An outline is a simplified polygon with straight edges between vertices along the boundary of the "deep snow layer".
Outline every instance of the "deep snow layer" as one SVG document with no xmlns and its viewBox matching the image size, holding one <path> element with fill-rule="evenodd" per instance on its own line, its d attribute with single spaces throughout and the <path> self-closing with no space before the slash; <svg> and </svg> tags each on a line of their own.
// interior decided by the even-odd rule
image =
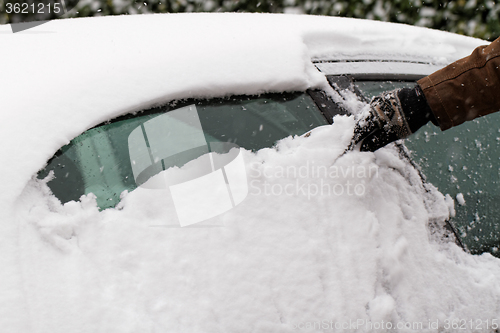
<svg viewBox="0 0 500 333">
<path fill-rule="evenodd" d="M 337 118 L 334 125 L 317 128 L 309 137 L 286 138 L 273 149 L 264 149 L 255 154 L 243 150 L 250 187 L 249 196 L 234 209 L 218 217 L 187 228 L 181 228 L 175 217 L 174 207 L 167 191 L 139 189 L 128 194 L 117 209 L 98 212 L 91 194 L 79 203 L 71 202 L 63 206 L 47 193 L 47 187 L 40 181 L 31 181 L 18 202 L 18 220 L 20 231 L 19 255 L 30 332 L 267 332 L 320 331 L 319 326 L 348 331 L 368 332 L 377 327 L 408 325 L 418 331 L 436 332 L 447 328 L 452 320 L 481 321 L 483 330 L 499 315 L 500 267 L 498 260 L 490 255 L 470 256 L 453 243 L 442 239 L 442 220 L 449 215 L 449 202 L 431 186 L 424 188 L 416 170 L 400 159 L 395 148 L 386 148 L 374 153 L 352 152 L 336 160 L 349 140 L 353 118 Z"/>
<path fill-rule="evenodd" d="M 282 332 L 293 331 L 318 321 L 339 322 L 363 320 L 378 323 L 421 322 L 424 329 L 431 320 L 446 329 L 446 319 L 493 321 L 498 315 L 500 265 L 491 255 L 469 256 L 452 243 L 442 241 L 428 224 L 440 224 L 452 208 L 451 201 L 431 188 L 424 189 L 414 168 L 400 159 L 393 147 L 374 153 L 350 153 L 335 161 L 348 143 L 353 124 L 351 118 L 338 118 L 333 126 L 320 127 L 307 138 L 286 138 L 276 148 L 244 153 L 251 194 L 235 209 L 199 227 L 185 228 L 173 227 L 174 214 L 167 194 L 139 189 L 125 196 L 120 208 L 99 212 L 90 197 L 61 206 L 41 181 L 29 180 L 60 147 L 86 129 L 115 116 L 169 100 L 195 96 L 208 97 L 239 93 L 253 94 L 265 91 L 301 90 L 325 85 L 325 80 L 310 63 L 310 58 L 390 54 L 399 59 L 414 57 L 444 64 L 469 53 L 480 41 L 439 32 L 381 23 L 328 18 L 260 15 L 157 15 L 55 21 L 16 35 L 9 34 L 9 27 L 0 27 L 1 59 L 5 66 L 0 77 L 2 162 L 0 214 L 2 240 L 0 247 L 0 326 L 7 332 Z M 341 176 L 281 175 L 279 170 L 286 166 L 309 169 L 336 167 Z M 343 194 L 311 193 L 316 188 L 344 189 Z M 280 189 L 296 189 L 285 196 L 271 193 Z"/>
</svg>

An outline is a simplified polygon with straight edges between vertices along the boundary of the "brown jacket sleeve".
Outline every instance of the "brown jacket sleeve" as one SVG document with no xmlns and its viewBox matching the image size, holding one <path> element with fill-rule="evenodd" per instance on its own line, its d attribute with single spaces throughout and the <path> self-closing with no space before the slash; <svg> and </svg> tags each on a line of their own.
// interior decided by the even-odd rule
<svg viewBox="0 0 500 333">
<path fill-rule="evenodd" d="M 500 110 L 500 37 L 487 46 L 481 46 L 475 49 L 471 55 L 459 60 L 436 72 L 417 81 L 422 89 L 429 105 L 435 116 L 441 129 L 445 130 L 469 120 L 495 112 Z"/>
</svg>

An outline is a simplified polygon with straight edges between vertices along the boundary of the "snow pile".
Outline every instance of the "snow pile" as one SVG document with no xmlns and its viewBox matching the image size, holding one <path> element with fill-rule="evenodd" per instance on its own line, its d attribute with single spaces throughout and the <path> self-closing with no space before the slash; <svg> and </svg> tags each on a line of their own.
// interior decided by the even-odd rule
<svg viewBox="0 0 500 333">
<path fill-rule="evenodd" d="M 334 55 L 361 55 L 368 50 L 382 55 L 391 46 L 393 50 L 428 45 L 433 58 L 447 61 L 464 55 L 479 41 L 403 26 L 404 38 L 390 24 L 323 18 L 259 15 L 156 15 L 147 16 L 51 22 L 16 36 L 0 32 L 6 50 L 0 58 L 11 65 L 4 68 L 0 82 L 3 109 L 0 153 L 4 160 L 2 167 L 0 267 L 0 325 L 7 332 L 258 332 L 321 331 L 317 323 L 364 331 L 384 325 L 415 325 L 431 332 L 446 329 L 447 320 L 482 320 L 482 330 L 498 315 L 500 264 L 490 255 L 470 256 L 446 239 L 439 227 L 453 208 L 450 202 L 433 188 L 425 188 L 413 167 L 401 159 L 393 147 L 373 153 L 353 152 L 340 157 L 352 134 L 353 118 L 336 118 L 334 125 L 317 128 L 307 137 L 286 138 L 275 147 L 254 153 L 243 151 L 250 193 L 240 205 L 220 216 L 188 228 L 179 228 L 169 193 L 140 188 L 126 195 L 118 208 L 99 212 L 91 195 L 61 206 L 41 180 L 29 180 L 57 149 L 84 130 L 110 118 L 174 99 L 269 91 L 291 91 L 324 86 L 327 82 L 313 67 L 309 58 L 330 55 L 334 43 L 339 46 Z"/>
<path fill-rule="evenodd" d="M 340 157 L 352 133 L 353 119 L 336 117 L 334 125 L 314 129 L 309 137 L 285 138 L 274 149 L 264 149 L 256 153 L 243 151 L 250 188 L 248 197 L 236 208 L 218 217 L 188 228 L 180 228 L 175 218 L 175 211 L 167 192 L 140 188 L 128 194 L 121 203 L 121 209 L 110 209 L 99 213 L 90 194 L 79 203 L 71 202 L 62 207 L 48 192 L 42 181 L 31 181 L 18 202 L 18 220 L 21 226 L 19 247 L 26 299 L 32 332 L 254 332 L 320 331 L 319 326 L 343 329 L 347 323 L 359 331 L 370 331 L 378 327 L 414 325 L 428 331 L 446 328 L 447 320 L 495 319 L 498 313 L 497 300 L 500 295 L 500 267 L 498 260 L 489 255 L 471 257 L 455 245 L 431 234 L 428 220 L 440 222 L 450 213 L 444 197 L 433 188 L 425 190 L 416 171 L 399 157 L 394 147 L 371 153 L 353 152 Z"/>
</svg>

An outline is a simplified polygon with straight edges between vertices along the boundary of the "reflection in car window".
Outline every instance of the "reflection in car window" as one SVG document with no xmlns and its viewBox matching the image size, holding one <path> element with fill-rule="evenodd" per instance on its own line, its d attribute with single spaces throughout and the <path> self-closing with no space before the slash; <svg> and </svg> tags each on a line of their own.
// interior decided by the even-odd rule
<svg viewBox="0 0 500 333">
<path fill-rule="evenodd" d="M 135 116 L 128 115 L 91 129 L 74 139 L 67 145 L 60 149 L 38 176 L 44 179 L 52 170 L 55 178 L 47 183 L 52 191 L 63 203 L 73 200 L 78 200 L 84 194 L 92 193 L 96 195 L 98 206 L 102 209 L 113 207 L 120 201 L 120 194 L 125 190 L 131 191 L 159 172 L 174 166 L 180 167 L 189 161 L 207 153 L 211 143 L 220 142 L 229 142 L 250 150 L 255 150 L 272 146 L 279 140 L 290 135 L 301 135 L 315 127 L 328 124 L 309 95 L 302 93 L 286 93 L 250 97 L 244 96 L 206 101 L 195 101 L 173 104 L 145 111 Z M 153 161 L 147 165 L 138 165 L 144 161 Z M 143 158 L 139 153 L 150 154 Z M 135 175 L 143 178 L 136 181 Z"/>
</svg>

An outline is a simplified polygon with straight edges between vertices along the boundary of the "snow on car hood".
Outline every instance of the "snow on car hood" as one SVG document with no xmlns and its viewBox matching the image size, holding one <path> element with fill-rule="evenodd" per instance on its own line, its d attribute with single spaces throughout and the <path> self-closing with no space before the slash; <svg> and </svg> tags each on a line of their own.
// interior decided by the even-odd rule
<svg viewBox="0 0 500 333">
<path fill-rule="evenodd" d="M 125 196 L 119 208 L 99 212 L 91 195 L 61 206 L 42 181 L 30 179 L 60 147 L 88 128 L 116 116 L 175 99 L 300 90 L 327 84 L 311 63 L 311 58 L 392 54 L 397 59 L 427 59 L 440 65 L 469 54 L 481 41 L 430 30 L 375 22 L 334 18 L 274 15 L 201 14 L 197 15 L 161 15 L 113 17 L 54 21 L 18 34 L 10 34 L 7 27 L 0 27 L 1 58 L 6 66 L 0 78 L 2 109 L 2 166 L 1 249 L 0 325 L 11 332 L 288 332 L 316 325 L 357 325 L 358 330 L 370 331 L 370 325 L 411 323 L 436 332 L 431 323 L 443 328 L 448 319 L 493 320 L 498 313 L 500 265 L 491 255 L 469 256 L 452 243 L 442 241 L 428 222 L 441 223 L 453 205 L 432 187 L 424 188 L 416 171 L 391 147 L 375 153 L 350 153 L 336 159 L 344 150 L 352 132 L 353 118 L 337 117 L 333 125 L 318 128 L 308 137 L 286 138 L 275 147 L 254 153 L 243 151 L 251 191 L 245 201 L 219 218 L 214 225 L 186 228 L 169 227 L 170 206 L 157 194 L 140 188 Z"/>
</svg>

